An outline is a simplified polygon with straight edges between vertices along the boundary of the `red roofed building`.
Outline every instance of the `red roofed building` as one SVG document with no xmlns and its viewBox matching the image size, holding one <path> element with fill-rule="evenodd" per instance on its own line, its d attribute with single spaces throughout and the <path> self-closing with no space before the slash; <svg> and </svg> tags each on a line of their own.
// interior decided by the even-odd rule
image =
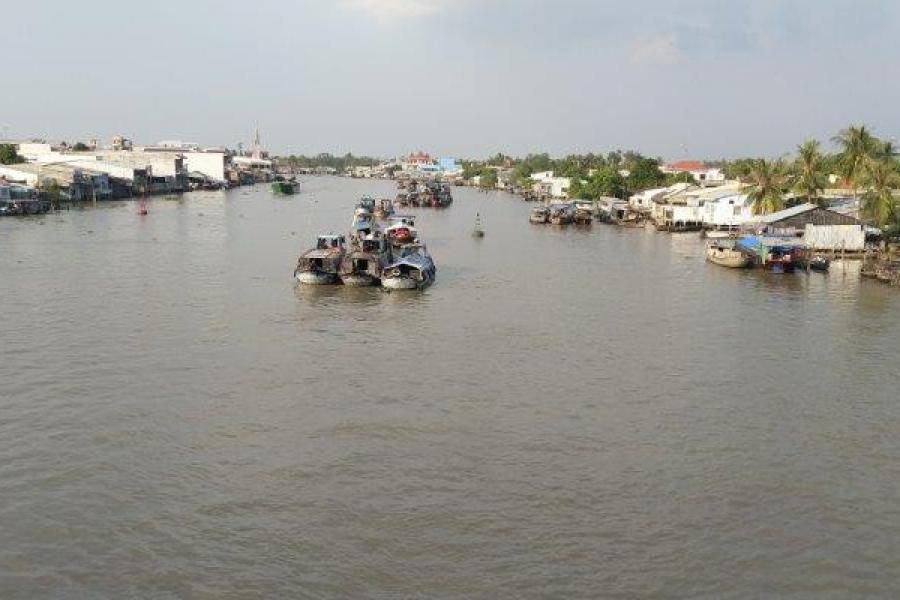
<svg viewBox="0 0 900 600">
<path fill-rule="evenodd" d="M 718 185 L 724 183 L 725 179 L 725 174 L 721 169 L 715 168 L 711 168 L 701 161 L 693 160 L 680 160 L 662 167 L 661 171 L 668 174 L 689 173 L 699 184 L 708 185 Z"/>
<path fill-rule="evenodd" d="M 409 155 L 403 161 L 405 165 L 414 166 L 422 166 L 432 164 L 434 160 L 429 154 L 421 151 L 419 151 Z"/>
</svg>

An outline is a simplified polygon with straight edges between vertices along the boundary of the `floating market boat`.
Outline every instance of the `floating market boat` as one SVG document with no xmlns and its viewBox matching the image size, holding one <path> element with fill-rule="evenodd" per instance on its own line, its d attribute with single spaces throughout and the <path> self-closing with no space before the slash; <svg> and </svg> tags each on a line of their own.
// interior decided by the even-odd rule
<svg viewBox="0 0 900 600">
<path fill-rule="evenodd" d="M 396 259 L 381 272 L 381 283 L 384 288 L 390 290 L 404 290 L 421 289 L 433 283 L 436 277 L 436 268 L 434 263 L 423 244 L 409 244 L 404 246 L 400 257 Z"/>
<path fill-rule="evenodd" d="M 316 247 L 305 252 L 299 257 L 297 266 L 294 272 L 294 276 L 300 283 L 310 285 L 321 285 L 337 283 L 343 259 L 346 252 L 346 242 L 344 236 L 334 234 L 318 235 Z"/>
<path fill-rule="evenodd" d="M 540 206 L 532 209 L 529 218 L 529 222 L 536 224 L 545 224 L 549 222 L 550 214 L 550 209 L 545 206 Z"/>
<path fill-rule="evenodd" d="M 392 201 L 389 199 L 382 199 L 375 203 L 374 216 L 383 219 L 393 214 L 394 210 Z"/>
<path fill-rule="evenodd" d="M 751 255 L 736 248 L 734 243 L 729 243 L 726 241 L 715 241 L 708 244 L 706 250 L 706 259 L 711 262 L 720 266 L 731 268 L 745 268 L 753 265 L 753 259 Z"/>
<path fill-rule="evenodd" d="M 570 203 L 563 204 L 551 205 L 550 208 L 549 223 L 556 225 L 565 225 L 573 222 L 575 212 L 573 207 Z"/>
<path fill-rule="evenodd" d="M 271 184 L 271 190 L 273 194 L 278 195 L 291 195 L 295 194 L 295 188 L 293 183 L 289 181 L 276 181 Z"/>
<path fill-rule="evenodd" d="M 400 246 L 418 241 L 418 232 L 415 226 L 415 222 L 414 217 L 407 215 L 394 215 L 390 220 L 391 224 L 385 229 L 385 236 L 392 245 Z"/>
<path fill-rule="evenodd" d="M 368 286 L 377 285 L 380 281 L 383 269 L 391 262 L 392 255 L 391 248 L 384 237 L 378 234 L 373 234 L 352 245 L 341 264 L 340 276 L 342 283 L 349 286 Z"/>
<path fill-rule="evenodd" d="M 589 225 L 593 222 L 594 214 L 594 206 L 592 202 L 588 201 L 579 201 L 574 203 L 574 211 L 573 220 L 576 224 Z"/>
<path fill-rule="evenodd" d="M 376 205 L 375 199 L 370 196 L 363 196 L 360 200 L 357 205 L 357 210 L 362 210 L 369 213 L 374 213 Z"/>
</svg>

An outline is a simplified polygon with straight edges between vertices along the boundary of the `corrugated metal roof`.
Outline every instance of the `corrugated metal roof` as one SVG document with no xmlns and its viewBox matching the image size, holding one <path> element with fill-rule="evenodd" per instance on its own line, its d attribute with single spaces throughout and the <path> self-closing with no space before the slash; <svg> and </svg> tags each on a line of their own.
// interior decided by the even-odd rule
<svg viewBox="0 0 900 600">
<path fill-rule="evenodd" d="M 769 224 L 807 212 L 819 207 L 815 204 L 810 203 L 806 203 L 776 212 L 758 216 L 755 220 L 756 222 Z"/>
</svg>

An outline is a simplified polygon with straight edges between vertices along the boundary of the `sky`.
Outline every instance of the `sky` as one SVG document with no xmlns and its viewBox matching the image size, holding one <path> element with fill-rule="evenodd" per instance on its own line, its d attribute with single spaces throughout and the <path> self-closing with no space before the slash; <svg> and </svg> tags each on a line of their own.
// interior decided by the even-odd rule
<svg viewBox="0 0 900 600">
<path fill-rule="evenodd" d="M 122 134 L 141 144 L 176 139 L 208 145 L 247 146 L 257 125 L 264 145 L 276 154 L 352 153 L 387 157 L 422 149 L 438 155 L 476 158 L 496 154 L 603 152 L 632 149 L 665 159 L 785 155 L 808 137 L 827 141 L 850 123 L 865 123 L 880 136 L 894 140 L 900 133 L 900 3 L 895 0 L 444 0 L 156 0 L 152 2 L 31 0 L 0 5 L 6 54 L 0 98 L 0 136 L 76 141 Z"/>
</svg>

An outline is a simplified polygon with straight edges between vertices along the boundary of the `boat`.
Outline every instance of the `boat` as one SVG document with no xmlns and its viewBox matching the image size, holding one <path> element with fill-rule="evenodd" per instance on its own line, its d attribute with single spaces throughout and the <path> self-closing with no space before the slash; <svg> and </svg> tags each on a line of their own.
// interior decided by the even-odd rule
<svg viewBox="0 0 900 600">
<path fill-rule="evenodd" d="M 300 283 L 310 285 L 321 285 L 337 283 L 342 262 L 346 252 L 346 242 L 344 236 L 335 234 L 318 235 L 315 248 L 308 250 L 300 256 L 293 275 Z"/>
<path fill-rule="evenodd" d="M 408 198 L 408 194 L 404 192 L 400 192 L 397 196 L 393 203 L 395 207 L 399 208 L 401 207 L 405 207 L 409 205 Z"/>
<path fill-rule="evenodd" d="M 816 271 L 823 272 L 828 271 L 830 264 L 830 260 L 825 256 L 820 255 L 816 255 L 810 259 L 809 264 L 809 268 Z"/>
<path fill-rule="evenodd" d="M 472 232 L 472 237 L 477 238 L 483 238 L 485 234 L 482 225 L 480 218 L 480 214 L 476 212 L 476 219 L 474 228 Z"/>
<path fill-rule="evenodd" d="M 753 264 L 775 273 L 786 273 L 793 272 L 797 267 L 805 264 L 807 255 L 805 245 L 792 239 L 785 238 L 754 236 L 745 236 L 737 240 L 735 248 L 751 255 Z"/>
<path fill-rule="evenodd" d="M 391 262 L 392 253 L 390 246 L 382 235 L 374 233 L 352 245 L 350 249 L 343 259 L 341 264 L 340 277 L 343 284 L 350 286 L 370 286 L 379 284 L 383 269 Z"/>
<path fill-rule="evenodd" d="M 416 243 L 404 246 L 399 257 L 381 271 L 381 286 L 389 290 L 404 290 L 421 289 L 433 283 L 436 277 L 436 268 L 434 263 L 423 244 Z"/>
<path fill-rule="evenodd" d="M 295 194 L 295 188 L 293 183 L 289 181 L 276 181 L 271 184 L 271 190 L 274 195 L 291 195 Z"/>
<path fill-rule="evenodd" d="M 373 213 L 375 209 L 376 205 L 375 199 L 370 196 L 363 196 L 357 204 L 357 210 L 361 210 L 369 213 Z"/>
<path fill-rule="evenodd" d="M 384 233 L 389 242 L 397 246 L 416 242 L 418 239 L 418 232 L 415 226 L 415 222 L 414 217 L 407 215 L 395 215 L 390 218 L 390 225 L 386 227 Z"/>
<path fill-rule="evenodd" d="M 393 214 L 394 210 L 392 201 L 389 199 L 380 199 L 376 204 L 373 212 L 375 217 L 383 219 Z"/>
<path fill-rule="evenodd" d="M 706 260 L 720 266 L 731 268 L 745 268 L 750 266 L 754 263 L 752 256 L 736 248 L 734 244 L 721 241 L 715 241 L 708 244 L 706 250 Z"/>
<path fill-rule="evenodd" d="M 574 210 L 573 221 L 577 224 L 588 225 L 592 224 L 594 216 L 594 206 L 592 202 L 588 201 L 578 201 L 574 203 Z"/>
<path fill-rule="evenodd" d="M 551 205 L 550 209 L 549 222 L 555 225 L 565 225 L 573 222 L 575 210 L 571 204 L 563 204 Z"/>
<path fill-rule="evenodd" d="M 540 224 L 545 224 L 549 222 L 550 213 L 550 209 L 545 206 L 540 206 L 532 209 L 529 218 L 529 223 Z"/>
</svg>

